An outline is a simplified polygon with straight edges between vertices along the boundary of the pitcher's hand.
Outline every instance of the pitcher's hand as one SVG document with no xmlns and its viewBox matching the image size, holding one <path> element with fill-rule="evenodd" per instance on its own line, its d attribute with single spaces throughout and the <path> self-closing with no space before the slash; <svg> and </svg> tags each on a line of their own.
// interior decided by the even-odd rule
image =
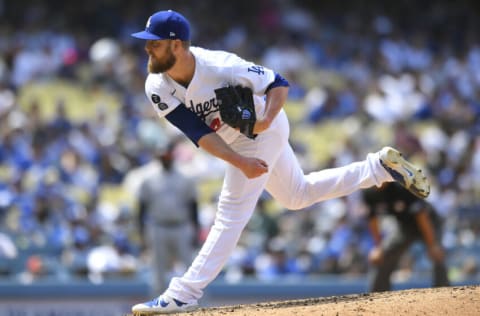
<svg viewBox="0 0 480 316">
<path fill-rule="evenodd" d="M 268 172 L 268 166 L 266 162 L 260 159 L 256 158 L 245 157 L 245 159 L 241 165 L 240 169 L 244 173 L 246 177 L 250 179 L 258 177 L 262 175 L 263 174 Z"/>
</svg>

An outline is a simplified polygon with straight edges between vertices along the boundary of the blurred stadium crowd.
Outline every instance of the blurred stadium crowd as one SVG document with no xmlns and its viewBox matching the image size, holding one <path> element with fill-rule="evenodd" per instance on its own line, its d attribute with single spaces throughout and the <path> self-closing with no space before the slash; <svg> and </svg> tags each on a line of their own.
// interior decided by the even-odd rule
<svg viewBox="0 0 480 316">
<path fill-rule="evenodd" d="M 106 201 L 101 194 L 108 188 L 126 188 L 133 201 L 139 168 L 148 164 L 157 147 L 178 133 L 157 120 L 144 94 L 146 56 L 142 43 L 131 38 L 129 34 L 143 27 L 147 17 L 157 10 L 170 8 L 180 11 L 192 21 L 194 45 L 228 50 L 282 73 L 291 83 L 289 106 L 296 115 L 292 119 L 292 143 L 305 170 L 333 167 L 364 158 L 366 154 L 390 143 L 427 167 L 433 186 L 430 201 L 445 221 L 442 244 L 446 247 L 452 282 L 480 278 L 480 32 L 479 5 L 472 1 L 401 1 L 385 4 L 381 1 L 350 1 L 346 9 L 332 1 L 284 1 L 270 0 L 229 2 L 208 0 L 192 3 L 177 1 L 76 1 L 3 1 L 0 7 L 0 279 L 28 283 L 47 278 L 62 280 L 86 278 L 99 283 L 105 278 L 141 278 L 148 274 L 148 250 L 139 241 L 135 203 L 114 203 Z M 240 280 L 247 275 L 267 279 L 326 273 L 361 275 L 368 271 L 366 255 L 372 244 L 365 222 L 365 208 L 357 192 L 346 198 L 321 203 L 301 212 L 290 212 L 279 209 L 265 194 L 223 274 L 230 281 Z M 95 98 L 100 92 L 112 95 L 118 101 L 112 109 L 98 103 L 90 116 L 71 117 L 71 98 L 59 98 L 52 104 L 43 104 L 40 98 L 19 99 L 36 85 L 69 84 Z M 221 176 L 222 166 L 181 139 L 176 153 L 183 170 L 201 182 Z M 429 264 L 424 251 L 414 247 L 396 275 L 399 280 L 428 272 Z M 201 212 L 202 239 L 212 222 L 215 207 L 213 194 L 203 200 Z M 324 159 L 318 160 L 315 142 L 327 144 L 319 149 Z M 47 108 L 54 109 L 53 115 L 44 115 Z"/>
</svg>

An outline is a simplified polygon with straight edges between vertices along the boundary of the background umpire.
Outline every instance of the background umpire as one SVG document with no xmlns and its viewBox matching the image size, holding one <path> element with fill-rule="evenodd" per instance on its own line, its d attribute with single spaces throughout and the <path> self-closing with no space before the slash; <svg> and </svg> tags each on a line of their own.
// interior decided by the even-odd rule
<svg viewBox="0 0 480 316">
<path fill-rule="evenodd" d="M 166 148 L 162 148 L 157 151 L 155 158 L 161 166 L 147 176 L 141 183 L 138 196 L 139 200 L 139 226 L 144 243 L 150 251 L 153 276 L 152 281 L 152 289 L 155 293 L 162 292 L 166 287 L 167 274 L 171 271 L 175 265 L 180 267 L 177 274 L 184 273 L 192 259 L 195 252 L 199 226 L 198 219 L 198 204 L 195 184 L 193 179 L 186 177 L 175 168 L 174 161 L 174 153 L 175 143 L 171 142 Z"/>
<path fill-rule="evenodd" d="M 396 183 L 385 183 L 379 188 L 371 188 L 363 191 L 363 197 L 369 211 L 369 227 L 376 246 L 369 252 L 369 260 L 374 266 L 370 287 L 370 291 L 386 291 L 391 289 L 391 276 L 402 256 L 409 247 L 416 241 L 422 241 L 426 247 L 433 266 L 433 286 L 448 286 L 449 284 L 444 258 L 444 252 L 440 244 L 441 232 L 441 224 L 440 219 L 430 204 L 424 200 L 418 198 Z M 383 214 L 392 215 L 398 225 L 384 236 L 382 235 L 378 217 Z"/>
</svg>

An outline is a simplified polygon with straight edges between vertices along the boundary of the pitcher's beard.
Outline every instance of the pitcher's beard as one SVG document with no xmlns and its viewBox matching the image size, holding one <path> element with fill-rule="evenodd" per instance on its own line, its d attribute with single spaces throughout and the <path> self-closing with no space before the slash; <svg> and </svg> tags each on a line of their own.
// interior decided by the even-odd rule
<svg viewBox="0 0 480 316">
<path fill-rule="evenodd" d="M 148 72 L 157 74 L 159 73 L 163 73 L 171 69 L 175 63 L 176 62 L 176 58 L 173 54 L 169 54 L 167 58 L 164 62 L 160 62 L 157 60 L 152 59 L 152 57 L 149 57 L 148 64 Z"/>
</svg>

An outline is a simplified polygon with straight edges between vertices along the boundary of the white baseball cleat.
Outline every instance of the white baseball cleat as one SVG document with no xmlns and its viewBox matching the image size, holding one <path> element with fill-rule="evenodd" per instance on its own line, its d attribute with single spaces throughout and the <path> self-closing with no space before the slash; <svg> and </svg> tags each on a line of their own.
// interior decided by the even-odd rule
<svg viewBox="0 0 480 316">
<path fill-rule="evenodd" d="M 173 313 L 188 312 L 194 310 L 198 308 L 198 302 L 189 303 L 185 303 L 178 300 L 165 295 L 162 295 L 150 301 L 134 305 L 132 308 L 133 315 L 138 316 L 146 315 L 167 314 Z"/>
<path fill-rule="evenodd" d="M 413 194 L 420 198 L 427 198 L 430 192 L 430 186 L 428 181 L 422 170 L 411 163 L 404 159 L 401 153 L 395 149 L 390 147 L 384 147 L 379 153 L 380 162 L 384 168 L 388 171 L 393 178 Z"/>
</svg>

